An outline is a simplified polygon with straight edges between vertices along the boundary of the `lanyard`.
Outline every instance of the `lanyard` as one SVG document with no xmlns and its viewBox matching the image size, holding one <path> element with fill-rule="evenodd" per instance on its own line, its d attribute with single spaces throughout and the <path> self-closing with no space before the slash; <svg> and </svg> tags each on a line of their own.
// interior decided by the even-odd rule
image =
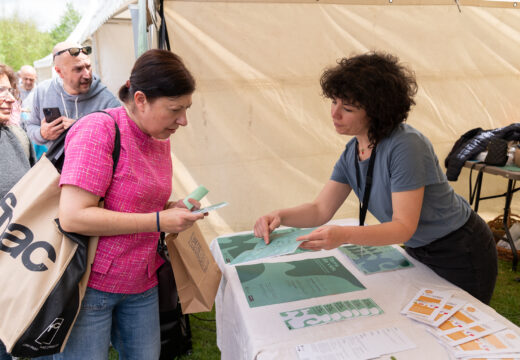
<svg viewBox="0 0 520 360">
<path fill-rule="evenodd" d="M 359 225 L 364 227 L 364 223 L 368 206 L 372 183 L 372 177 L 374 165 L 376 154 L 376 145 L 372 150 L 366 175 L 366 180 L 362 203 L 360 200 L 359 209 L 360 207 L 359 216 Z M 360 191 L 360 171 L 359 164 L 358 143 L 356 139 L 355 153 L 355 157 L 356 179 L 358 188 Z"/>
</svg>

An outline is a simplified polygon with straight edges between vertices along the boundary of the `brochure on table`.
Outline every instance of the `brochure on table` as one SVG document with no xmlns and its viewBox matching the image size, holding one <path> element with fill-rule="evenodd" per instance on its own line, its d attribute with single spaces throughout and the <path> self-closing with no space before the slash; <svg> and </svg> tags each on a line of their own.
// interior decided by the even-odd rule
<svg viewBox="0 0 520 360">
<path fill-rule="evenodd" d="M 309 344 L 303 344 L 296 347 L 297 354 L 300 360 L 330 359 L 353 360 L 361 360 L 377 358 L 386 354 L 391 354 L 415 348 L 416 346 L 410 338 L 399 329 L 395 327 L 387 328 L 370 331 L 344 337 L 325 340 Z"/>
<path fill-rule="evenodd" d="M 249 306 L 254 307 L 276 304 L 305 299 L 350 292 L 365 289 L 364 285 L 334 257 L 328 257 L 286 262 L 264 263 L 245 265 L 237 265 L 236 270 Z"/>
<path fill-rule="evenodd" d="M 323 305 L 319 305 L 280 313 L 282 319 L 289 330 L 299 329 L 317 325 L 322 325 L 334 322 L 350 319 L 354 319 L 358 317 L 379 315 L 384 313 L 382 309 L 377 305 L 373 299 L 369 298 L 352 300 L 340 301 Z"/>
<path fill-rule="evenodd" d="M 265 244 L 263 238 L 255 237 L 253 232 L 249 233 L 230 236 L 224 236 L 217 239 L 219 246 L 225 262 L 233 265 L 249 261 L 269 258 L 276 256 L 301 252 L 299 248 L 301 242 L 295 240 L 300 236 L 305 235 L 313 231 L 315 228 L 300 229 L 298 228 L 285 228 L 273 231 L 270 235 L 270 244 Z"/>
<path fill-rule="evenodd" d="M 349 244 L 339 247 L 339 250 L 347 256 L 362 273 L 366 274 L 370 274 L 413 267 L 413 264 L 395 248 L 391 246 L 364 246 Z"/>
<path fill-rule="evenodd" d="M 427 330 L 436 337 L 439 342 L 444 345 L 453 356 L 457 358 L 520 358 L 520 337 L 513 330 L 507 329 L 506 325 L 496 320 L 491 316 L 478 309 L 475 305 L 453 297 L 450 292 L 443 292 L 432 289 L 422 288 L 405 307 L 401 313 L 428 326 Z"/>
</svg>

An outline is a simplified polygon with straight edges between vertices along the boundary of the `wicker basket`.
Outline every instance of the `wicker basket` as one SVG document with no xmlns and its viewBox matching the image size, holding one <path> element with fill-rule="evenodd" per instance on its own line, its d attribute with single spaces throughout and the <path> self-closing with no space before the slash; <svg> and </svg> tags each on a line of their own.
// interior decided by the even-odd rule
<svg viewBox="0 0 520 360">
<path fill-rule="evenodd" d="M 487 223 L 491 230 L 493 234 L 496 243 L 505 237 L 505 231 L 503 225 L 503 215 L 500 215 L 495 218 Z M 504 260 L 512 261 L 513 255 L 511 249 L 506 249 L 502 247 L 497 247 L 498 257 Z M 515 222 L 520 222 L 520 216 L 515 214 L 509 214 L 507 225 L 509 229 Z M 520 250 L 517 248 L 517 254 L 520 259 Z"/>
</svg>

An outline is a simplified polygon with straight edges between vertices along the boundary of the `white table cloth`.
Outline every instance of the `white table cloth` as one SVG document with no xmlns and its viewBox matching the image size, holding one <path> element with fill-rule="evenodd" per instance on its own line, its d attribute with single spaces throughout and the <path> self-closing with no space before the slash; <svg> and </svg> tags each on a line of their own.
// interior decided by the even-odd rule
<svg viewBox="0 0 520 360">
<path fill-rule="evenodd" d="M 434 337 L 426 331 L 426 326 L 416 322 L 399 313 L 421 288 L 428 287 L 444 291 L 449 290 L 456 297 L 470 302 L 520 334 L 520 329 L 492 309 L 461 289 L 440 277 L 424 265 L 407 255 L 401 247 L 394 246 L 415 265 L 411 268 L 366 275 L 359 271 L 347 257 L 337 249 L 325 251 L 309 252 L 266 259 L 248 263 L 265 262 L 282 262 L 330 256 L 335 256 L 366 288 L 365 290 L 252 308 L 248 304 L 235 268 L 224 261 L 216 238 L 212 242 L 210 248 L 223 274 L 216 300 L 217 343 L 223 360 L 278 359 L 298 359 L 295 347 L 300 344 L 312 343 L 326 339 L 346 336 L 372 330 L 395 326 L 402 330 L 418 347 L 396 354 L 397 359 L 450 359 L 449 353 Z M 371 298 L 385 311 L 382 315 L 362 317 L 299 329 L 289 330 L 280 317 L 280 312 L 299 309 L 306 307 L 362 298 Z M 336 220 L 330 224 L 357 225 L 357 220 Z"/>
</svg>

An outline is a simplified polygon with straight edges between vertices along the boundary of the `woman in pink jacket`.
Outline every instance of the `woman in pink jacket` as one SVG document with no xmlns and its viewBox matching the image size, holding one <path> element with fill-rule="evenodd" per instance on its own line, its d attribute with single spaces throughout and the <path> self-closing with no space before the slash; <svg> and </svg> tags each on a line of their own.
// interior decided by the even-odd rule
<svg viewBox="0 0 520 360">
<path fill-rule="evenodd" d="M 145 52 L 135 63 L 130 78 L 120 89 L 119 96 L 124 106 L 106 110 L 111 116 L 101 113 L 93 113 L 77 121 L 66 136 L 65 159 L 60 182 L 62 189 L 59 214 L 61 225 L 65 231 L 100 237 L 85 297 L 79 315 L 63 353 L 54 355 L 54 359 L 107 359 L 110 341 L 119 353 L 119 359 L 158 359 L 160 351 L 160 335 L 156 271 L 162 262 L 156 251 L 160 232 L 178 233 L 190 227 L 205 215 L 191 213 L 181 201 L 168 203 L 172 190 L 172 167 L 169 137 L 187 124 L 187 111 L 192 103 L 195 81 L 179 57 L 168 51 L 155 49 Z M 112 156 L 115 136 L 115 119 L 121 134 L 121 148 L 119 161 L 114 172 Z M 104 208 L 98 207 L 99 199 L 104 197 Z M 196 209 L 201 204 L 191 199 Z"/>
</svg>

